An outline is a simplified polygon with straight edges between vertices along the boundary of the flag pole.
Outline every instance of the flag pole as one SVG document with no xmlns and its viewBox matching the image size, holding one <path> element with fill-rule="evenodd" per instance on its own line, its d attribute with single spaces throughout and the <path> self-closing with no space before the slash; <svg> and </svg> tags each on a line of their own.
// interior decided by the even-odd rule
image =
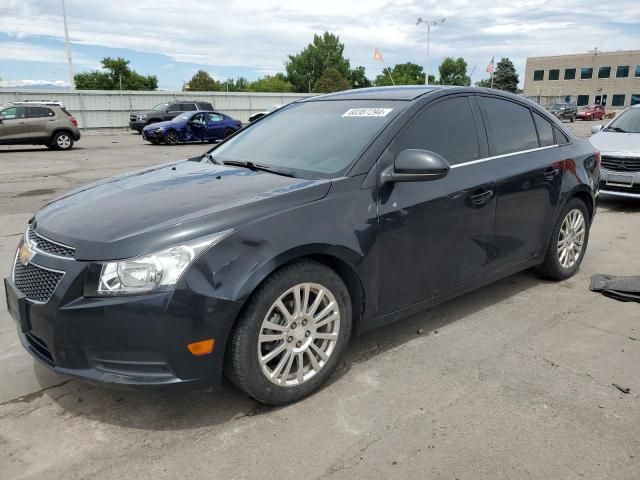
<svg viewBox="0 0 640 480">
<path fill-rule="evenodd" d="M 392 82 L 393 86 L 396 86 L 392 76 L 390 69 L 386 65 L 383 61 L 383 63 Z"/>
</svg>

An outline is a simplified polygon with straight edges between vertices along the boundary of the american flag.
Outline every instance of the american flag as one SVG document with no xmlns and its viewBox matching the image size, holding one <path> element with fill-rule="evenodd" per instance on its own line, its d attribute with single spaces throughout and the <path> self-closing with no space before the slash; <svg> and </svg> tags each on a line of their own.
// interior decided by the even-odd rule
<svg viewBox="0 0 640 480">
<path fill-rule="evenodd" d="M 487 73 L 492 74 L 494 70 L 494 63 L 495 57 L 492 57 L 491 61 L 487 67 L 486 70 Z"/>
</svg>

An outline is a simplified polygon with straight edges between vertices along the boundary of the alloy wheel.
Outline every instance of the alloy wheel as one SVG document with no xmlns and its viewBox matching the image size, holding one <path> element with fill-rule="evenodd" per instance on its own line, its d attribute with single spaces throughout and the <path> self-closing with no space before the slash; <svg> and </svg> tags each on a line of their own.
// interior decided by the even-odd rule
<svg viewBox="0 0 640 480">
<path fill-rule="evenodd" d="M 579 209 L 574 209 L 569 211 L 564 220 L 560 229 L 557 245 L 557 249 L 558 259 L 561 266 L 566 269 L 572 268 L 578 261 L 583 249 L 586 232 L 586 227 L 584 215 Z"/>
<path fill-rule="evenodd" d="M 327 363 L 335 349 L 339 337 L 340 321 L 340 312 L 338 304 L 332 292 L 322 285 L 315 283 L 301 283 L 289 289 L 279 296 L 269 309 L 260 327 L 257 349 L 258 360 L 263 374 L 274 384 L 287 387 L 301 385 L 317 374 Z"/>
<path fill-rule="evenodd" d="M 68 149 L 71 145 L 71 138 L 66 134 L 61 134 L 57 136 L 56 141 L 56 145 L 61 149 Z"/>
</svg>

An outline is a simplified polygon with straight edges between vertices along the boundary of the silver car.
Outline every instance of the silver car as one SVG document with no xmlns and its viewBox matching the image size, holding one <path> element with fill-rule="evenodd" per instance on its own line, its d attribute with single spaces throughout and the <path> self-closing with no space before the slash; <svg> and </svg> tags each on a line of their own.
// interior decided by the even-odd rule
<svg viewBox="0 0 640 480">
<path fill-rule="evenodd" d="M 640 198 L 640 104 L 628 108 L 618 115 L 610 122 L 604 126 L 592 126 L 592 136 L 590 140 L 594 147 L 601 152 L 601 174 L 600 193 L 610 195 L 626 197 Z"/>
</svg>

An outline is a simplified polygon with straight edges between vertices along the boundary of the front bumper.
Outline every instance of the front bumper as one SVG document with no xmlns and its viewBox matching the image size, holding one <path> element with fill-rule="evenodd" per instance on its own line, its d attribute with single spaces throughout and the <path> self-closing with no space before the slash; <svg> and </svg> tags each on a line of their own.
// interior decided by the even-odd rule
<svg viewBox="0 0 640 480">
<path fill-rule="evenodd" d="M 135 120 L 137 121 L 130 120 L 129 124 L 129 128 L 132 130 L 137 130 L 135 131 L 141 132 L 147 124 L 146 121 L 141 121 Z"/>
<path fill-rule="evenodd" d="M 618 171 L 609 170 L 601 167 L 600 190 L 600 194 L 620 197 L 635 198 L 640 199 L 640 172 Z"/>
<path fill-rule="evenodd" d="M 87 298 L 82 296 L 83 285 L 90 264 L 86 262 L 63 260 L 36 254 L 31 265 L 65 272 L 49 300 L 43 303 L 26 300 L 25 308 L 27 319 L 17 319 L 20 340 L 25 349 L 46 366 L 62 374 L 81 378 L 92 383 L 100 383 L 116 387 L 186 388 L 190 390 L 209 390 L 220 386 L 226 340 L 240 307 L 238 302 L 212 297 L 183 288 L 175 291 L 124 297 Z M 191 355 L 186 344 L 211 338 L 216 339 L 212 354 L 198 356 Z M 14 286 L 14 277 L 6 279 Z"/>
<path fill-rule="evenodd" d="M 155 141 L 159 142 L 164 141 L 164 130 L 154 130 L 152 131 L 148 130 L 144 130 L 141 132 L 144 140 L 151 141 Z"/>
</svg>

